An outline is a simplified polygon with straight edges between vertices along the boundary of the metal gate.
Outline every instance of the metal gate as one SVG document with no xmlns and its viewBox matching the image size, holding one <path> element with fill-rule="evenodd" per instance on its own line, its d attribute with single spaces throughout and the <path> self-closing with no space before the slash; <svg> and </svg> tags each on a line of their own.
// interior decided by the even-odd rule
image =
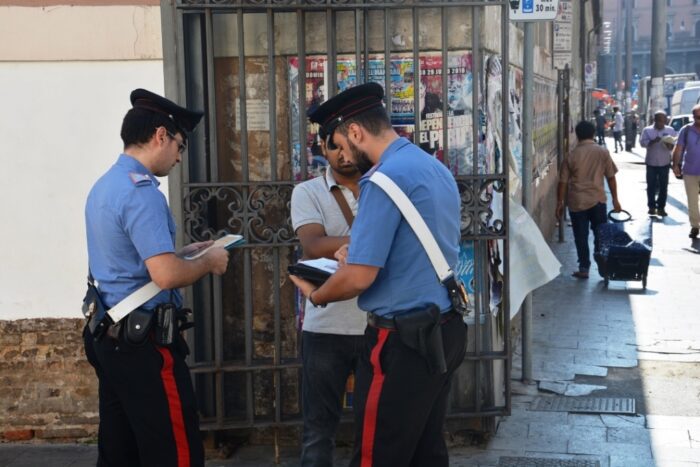
<svg viewBox="0 0 700 467">
<path fill-rule="evenodd" d="M 455 174 L 462 198 L 462 244 L 460 272 L 472 291 L 468 355 L 456 377 L 451 398 L 450 418 L 487 417 L 510 413 L 507 210 L 508 188 L 508 1 L 314 0 L 187 0 L 162 3 L 166 94 L 206 113 L 203 122 L 192 136 L 180 172 L 170 177 L 171 204 L 180 228 L 179 240 L 184 243 L 217 237 L 225 231 L 242 234 L 248 242 L 232 254 L 228 272 L 221 278 L 207 277 L 186 291 L 186 299 L 195 311 L 196 328 L 190 341 L 192 367 L 203 429 L 222 429 L 300 424 L 300 363 L 296 314 L 299 298 L 285 271 L 296 258 L 298 245 L 289 220 L 290 195 L 295 184 L 317 174 L 323 162 L 314 154 L 314 128 L 306 122 L 309 110 L 341 89 L 372 80 L 385 85 L 387 109 L 397 130 L 443 161 Z"/>
</svg>

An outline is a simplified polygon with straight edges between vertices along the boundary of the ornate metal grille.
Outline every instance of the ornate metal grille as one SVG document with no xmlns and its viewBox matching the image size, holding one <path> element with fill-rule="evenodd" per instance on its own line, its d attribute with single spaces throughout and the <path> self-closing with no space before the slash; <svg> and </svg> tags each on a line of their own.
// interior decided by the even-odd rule
<svg viewBox="0 0 700 467">
<path fill-rule="evenodd" d="M 162 6 L 164 39 L 173 45 L 165 50 L 166 92 L 205 112 L 205 121 L 192 136 L 180 176 L 171 177 L 171 203 L 186 242 L 214 238 L 226 231 L 243 234 L 248 242 L 232 255 L 229 271 L 221 278 L 206 278 L 187 290 L 187 299 L 195 310 L 197 326 L 190 344 L 192 365 L 204 429 L 278 426 L 300 422 L 298 329 L 296 323 L 297 298 L 285 267 L 296 259 L 297 242 L 290 220 L 290 197 L 295 184 L 317 174 L 316 161 L 306 148 L 313 144 L 306 116 L 318 90 L 318 73 L 322 73 L 325 99 L 346 85 L 374 80 L 385 85 L 387 109 L 400 131 L 434 151 L 455 173 L 462 199 L 462 233 L 465 249 L 472 257 L 469 269 L 473 298 L 468 354 L 453 387 L 451 418 L 484 417 L 510 413 L 507 270 L 507 218 L 508 178 L 508 114 L 508 1 L 327 0 L 184 0 Z M 422 95 L 425 75 L 442 100 L 430 114 Z M 455 104 L 454 81 L 471 93 Z M 405 67 L 402 81 L 393 80 L 398 65 Z M 488 72 L 500 79 L 487 82 Z"/>
</svg>

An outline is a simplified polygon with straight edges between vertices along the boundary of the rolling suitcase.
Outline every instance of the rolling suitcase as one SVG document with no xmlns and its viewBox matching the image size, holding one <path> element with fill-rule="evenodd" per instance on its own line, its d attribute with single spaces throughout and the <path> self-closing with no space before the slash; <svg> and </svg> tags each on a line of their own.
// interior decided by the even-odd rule
<svg viewBox="0 0 700 467">
<path fill-rule="evenodd" d="M 652 221 L 648 219 L 643 221 L 631 221 L 631 215 L 626 211 L 621 211 L 627 218 L 619 219 L 614 217 L 612 211 L 608 213 L 609 222 L 599 225 L 597 229 L 598 242 L 594 255 L 599 271 L 603 277 L 606 289 L 610 280 L 629 281 L 642 281 L 643 288 L 646 290 L 648 269 L 652 250 Z"/>
</svg>

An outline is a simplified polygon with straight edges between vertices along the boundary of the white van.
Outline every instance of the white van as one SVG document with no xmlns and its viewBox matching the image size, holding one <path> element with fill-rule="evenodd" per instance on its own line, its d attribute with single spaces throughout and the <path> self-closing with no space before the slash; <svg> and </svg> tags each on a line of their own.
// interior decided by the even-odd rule
<svg viewBox="0 0 700 467">
<path fill-rule="evenodd" d="M 670 112 L 671 116 L 690 114 L 693 107 L 697 104 L 700 97 L 700 86 L 696 87 L 693 87 L 681 89 L 674 92 L 672 98 Z"/>
</svg>

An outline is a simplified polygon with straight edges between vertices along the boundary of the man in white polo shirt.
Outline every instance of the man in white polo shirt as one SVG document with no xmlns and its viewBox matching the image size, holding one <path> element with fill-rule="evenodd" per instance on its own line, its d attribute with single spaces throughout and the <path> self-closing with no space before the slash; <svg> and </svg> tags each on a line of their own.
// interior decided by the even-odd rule
<svg viewBox="0 0 700 467">
<path fill-rule="evenodd" d="M 301 466 L 331 466 L 333 462 L 333 450 L 335 442 L 335 434 L 342 412 L 342 400 L 348 376 L 355 371 L 364 342 L 364 332 L 366 325 L 366 314 L 358 308 L 357 298 L 317 307 L 306 299 L 302 331 L 302 398 L 304 423 L 301 459 Z M 328 149 L 324 136 L 320 130 L 320 147 L 329 164 L 323 175 L 297 185 L 292 192 L 291 211 L 292 224 L 300 241 L 305 259 L 334 258 L 334 253 L 342 246 L 349 243 L 351 223 L 357 211 L 358 182 L 361 175 L 356 166 L 345 158 L 339 148 Z"/>
</svg>

